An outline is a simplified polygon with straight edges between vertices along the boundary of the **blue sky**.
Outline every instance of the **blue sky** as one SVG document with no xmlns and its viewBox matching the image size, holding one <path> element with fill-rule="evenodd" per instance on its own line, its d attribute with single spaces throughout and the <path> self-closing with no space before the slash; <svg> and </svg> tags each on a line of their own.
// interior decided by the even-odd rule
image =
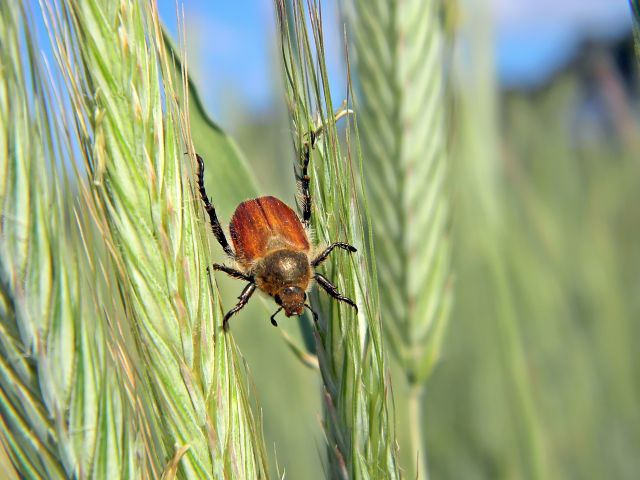
<svg viewBox="0 0 640 480">
<path fill-rule="evenodd" d="M 607 38 L 614 38 L 631 28 L 630 8 L 626 0 L 493 0 L 494 14 L 496 18 L 496 54 L 499 77 L 503 83 L 512 86 L 524 86 L 535 85 L 545 78 L 549 71 L 563 64 L 573 53 L 583 39 L 588 37 Z"/>
<path fill-rule="evenodd" d="M 273 44 L 275 38 L 272 0 L 184 0 L 188 48 L 192 69 L 203 97 L 216 117 L 229 115 L 234 103 L 241 102 L 251 109 L 267 109 L 273 101 L 274 85 L 278 82 L 276 65 L 278 60 Z M 629 7 L 626 0 L 474 0 L 490 6 L 496 31 L 496 67 L 502 83 L 509 86 L 530 86 L 540 82 L 546 75 L 570 57 L 585 36 L 616 36 L 630 28 Z M 342 88 L 340 74 L 343 69 L 338 33 L 340 28 L 335 15 L 336 0 L 324 0 L 325 26 L 332 41 L 328 57 L 332 62 L 330 66 L 338 88 Z M 175 34 L 175 0 L 159 0 L 161 15 Z"/>
<path fill-rule="evenodd" d="M 272 0 L 184 0 L 187 48 L 190 61 L 190 68 L 205 102 L 212 108 L 215 117 L 232 115 L 227 110 L 239 102 L 252 109 L 268 110 L 271 106 L 280 81 L 279 54 L 276 50 L 275 20 Z M 342 51 L 338 34 L 338 19 L 335 0 L 322 0 L 327 34 L 327 57 L 329 72 L 335 83 L 335 88 L 344 90 Z M 161 17 L 175 35 L 176 30 L 175 0 L 158 0 Z"/>
</svg>

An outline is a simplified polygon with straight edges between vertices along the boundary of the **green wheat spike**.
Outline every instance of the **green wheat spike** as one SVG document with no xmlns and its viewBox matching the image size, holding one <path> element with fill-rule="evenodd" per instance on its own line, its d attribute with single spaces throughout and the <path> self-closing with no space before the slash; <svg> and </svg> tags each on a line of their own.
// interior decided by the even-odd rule
<svg viewBox="0 0 640 480">
<path fill-rule="evenodd" d="M 446 143 L 444 69 L 444 36 L 439 0 L 381 1 L 354 0 L 347 4 L 358 88 L 357 93 L 365 161 L 364 170 L 368 190 L 375 246 L 375 260 L 380 281 L 382 322 L 386 335 L 410 385 L 409 418 L 412 443 L 409 447 L 413 474 L 416 449 L 425 470 L 422 435 L 425 427 L 421 421 L 421 398 L 425 383 L 439 357 L 452 302 L 449 225 L 448 161 Z"/>
<path fill-rule="evenodd" d="M 327 441 L 328 463 L 327 478 L 392 479 L 401 478 L 396 458 L 395 432 L 377 299 L 375 270 L 370 268 L 366 254 L 370 247 L 363 225 L 369 221 L 366 205 L 360 203 L 361 181 L 355 170 L 362 167 L 356 128 L 349 117 L 350 107 L 334 108 L 330 94 L 319 3 L 297 1 L 287 2 L 276 0 L 275 5 L 281 42 L 285 85 L 292 124 L 294 128 L 294 146 L 299 155 L 309 141 L 309 131 L 319 132 L 318 141 L 311 155 L 312 226 L 316 241 L 322 245 L 335 241 L 347 241 L 358 247 L 358 252 L 348 257 L 344 254 L 334 255 L 323 267 L 323 273 L 333 280 L 343 294 L 355 300 L 359 309 L 358 314 L 349 306 L 326 297 L 323 292 L 313 292 L 311 301 L 320 315 L 316 336 L 316 348 L 323 382 L 324 428 Z M 346 143 L 341 141 L 336 122 L 341 116 L 346 125 Z"/>
<path fill-rule="evenodd" d="M 219 300 L 207 274 L 206 227 L 199 213 L 200 204 L 192 188 L 192 156 L 184 156 L 184 150 L 193 151 L 183 108 L 176 102 L 180 79 L 175 78 L 173 60 L 168 57 L 154 4 L 140 1 L 104 2 L 90 0 L 66 1 L 60 7 L 48 2 L 47 17 L 55 38 L 56 55 L 72 98 L 73 112 L 89 179 L 82 191 L 113 273 L 110 279 L 117 315 L 109 319 L 114 341 L 110 346 L 122 376 L 122 387 L 131 403 L 141 460 L 152 477 L 205 478 L 267 478 L 261 434 L 251 415 L 246 390 L 246 377 L 231 337 L 221 333 Z"/>
<path fill-rule="evenodd" d="M 71 203 L 62 193 L 67 186 L 56 162 L 66 150 L 63 133 L 51 116 L 52 109 L 59 108 L 54 101 L 41 65 L 35 54 L 37 48 L 26 6 L 20 2 L 0 5 L 0 64 L 3 74 L 0 78 L 0 168 L 2 175 L 0 187 L 0 325 L 2 332 L 0 346 L 0 403 L 2 440 L 16 473 L 25 478 L 55 478 L 64 477 L 103 478 L 93 467 L 99 443 L 106 442 L 113 448 L 101 449 L 101 462 L 114 479 L 130 468 L 137 452 L 123 448 L 121 440 L 129 433 L 129 427 L 123 423 L 122 401 L 113 371 L 107 367 L 103 326 L 89 285 L 91 274 L 73 255 L 79 248 L 77 225 L 69 215 Z M 98 427 L 107 417 L 118 429 L 105 430 Z M 2 468 L 9 475 L 8 465 Z"/>
<path fill-rule="evenodd" d="M 361 124 L 366 176 L 376 244 L 376 260 L 381 283 L 381 305 L 384 321 L 394 352 L 401 361 L 411 383 L 421 384 L 428 376 L 438 356 L 451 302 L 450 276 L 449 199 L 447 188 L 447 159 L 446 144 L 443 34 L 437 1 L 369 2 L 354 0 L 349 17 L 353 28 L 354 54 L 356 61 Z"/>
</svg>

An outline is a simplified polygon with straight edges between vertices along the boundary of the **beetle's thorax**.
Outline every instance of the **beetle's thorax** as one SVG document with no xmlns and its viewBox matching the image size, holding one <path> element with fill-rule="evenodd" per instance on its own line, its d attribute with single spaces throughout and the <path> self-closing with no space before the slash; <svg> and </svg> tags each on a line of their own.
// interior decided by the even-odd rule
<svg viewBox="0 0 640 480">
<path fill-rule="evenodd" d="M 254 263 L 251 270 L 257 285 L 264 292 L 276 298 L 276 302 L 280 299 L 287 315 L 300 315 L 304 306 L 305 293 L 311 277 L 311 268 L 307 255 L 303 252 L 290 249 L 280 249 L 271 252 L 261 259 Z"/>
<path fill-rule="evenodd" d="M 264 257 L 253 264 L 252 273 L 259 288 L 269 295 L 274 296 L 283 288 L 287 286 L 297 286 L 304 290 L 307 288 L 311 274 L 310 264 L 306 254 L 298 251 L 287 249 L 280 249 L 269 253 Z"/>
</svg>

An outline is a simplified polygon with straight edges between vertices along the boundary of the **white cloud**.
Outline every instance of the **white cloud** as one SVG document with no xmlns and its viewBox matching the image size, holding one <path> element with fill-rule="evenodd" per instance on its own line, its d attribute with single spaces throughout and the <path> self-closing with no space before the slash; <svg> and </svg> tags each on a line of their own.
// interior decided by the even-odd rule
<svg viewBox="0 0 640 480">
<path fill-rule="evenodd" d="M 630 21 L 630 9 L 627 0 L 489 0 L 493 7 L 498 28 L 512 29 L 522 25 L 538 25 L 562 23 L 576 27 L 591 27 L 600 23 L 606 23 L 621 22 L 628 25 Z"/>
</svg>

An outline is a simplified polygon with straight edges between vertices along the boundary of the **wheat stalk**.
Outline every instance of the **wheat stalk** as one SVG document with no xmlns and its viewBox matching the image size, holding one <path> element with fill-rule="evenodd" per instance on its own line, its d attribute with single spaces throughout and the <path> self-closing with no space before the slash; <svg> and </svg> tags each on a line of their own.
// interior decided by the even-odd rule
<svg viewBox="0 0 640 480">
<path fill-rule="evenodd" d="M 328 478 L 399 478 L 391 403 L 378 309 L 375 272 L 370 269 L 364 253 L 371 247 L 362 225 L 367 221 L 367 211 L 358 201 L 362 185 L 353 169 L 361 166 L 356 131 L 350 121 L 348 105 L 334 113 L 324 56 L 324 41 L 319 3 L 310 1 L 306 6 L 299 0 L 286 4 L 281 0 L 275 2 L 281 41 L 287 98 L 294 131 L 294 146 L 299 155 L 309 144 L 309 132 L 316 132 L 318 140 L 311 154 L 312 223 L 316 241 L 321 244 L 342 240 L 351 242 L 362 252 L 348 258 L 336 254 L 327 264 L 326 275 L 334 280 L 342 293 L 355 299 L 360 313 L 356 315 L 351 307 L 328 298 L 319 293 L 312 295 L 312 304 L 321 313 L 315 338 L 319 365 L 324 385 L 325 414 L 324 426 L 328 444 Z M 347 126 L 346 152 L 340 142 L 336 120 L 344 115 Z"/>
<path fill-rule="evenodd" d="M 640 2 L 637 0 L 629 0 L 629 4 L 631 9 L 631 13 L 633 22 L 634 46 L 635 46 L 636 58 L 640 58 Z"/>
<path fill-rule="evenodd" d="M 476 342 L 483 344 L 482 334 L 490 337 L 498 360 L 497 366 L 504 379 L 507 401 L 512 413 L 509 422 L 514 424 L 516 446 L 514 450 L 518 456 L 525 477 L 535 479 L 554 478 L 548 467 L 544 427 L 536 400 L 536 394 L 518 316 L 518 306 L 515 302 L 516 295 L 511 283 L 507 251 L 513 240 L 509 238 L 507 224 L 508 212 L 505 206 L 510 202 L 505 194 L 504 171 L 500 161 L 499 127 L 497 117 L 498 98 L 491 53 L 493 46 L 490 28 L 484 11 L 480 8 L 470 11 L 478 20 L 469 26 L 469 43 L 474 61 L 465 71 L 464 89 L 460 89 L 459 156 L 456 173 L 460 211 L 457 236 L 466 240 L 462 244 L 461 264 L 468 264 L 478 271 L 487 291 L 492 295 L 490 311 L 480 329 L 487 333 L 477 334 Z"/>
<path fill-rule="evenodd" d="M 450 259 L 448 169 L 446 145 L 444 70 L 444 34 L 437 0 L 375 1 L 353 0 L 348 11 L 356 60 L 366 178 L 372 213 L 376 258 L 381 284 L 381 310 L 386 335 L 410 385 L 408 422 L 412 435 L 408 468 L 413 478 L 416 450 L 423 464 L 423 473 L 426 479 L 426 458 L 422 436 L 425 426 L 422 419 L 422 396 L 426 381 L 439 357 L 452 299 Z"/>
</svg>

